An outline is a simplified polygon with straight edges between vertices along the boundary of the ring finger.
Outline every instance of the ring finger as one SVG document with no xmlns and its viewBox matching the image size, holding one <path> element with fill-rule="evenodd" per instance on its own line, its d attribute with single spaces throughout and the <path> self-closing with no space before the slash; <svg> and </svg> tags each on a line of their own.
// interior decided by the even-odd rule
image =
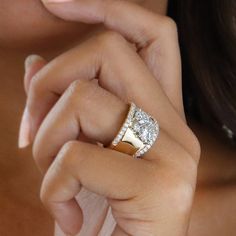
<svg viewBox="0 0 236 236">
<path fill-rule="evenodd" d="M 92 140 L 107 145 L 112 141 L 118 132 L 127 115 L 129 105 L 97 84 L 97 80 L 89 81 L 76 81 L 72 83 L 49 113 L 43 122 L 37 134 L 33 147 L 34 157 L 40 169 L 45 172 L 52 162 L 54 158 L 63 145 L 69 141 L 76 140 L 81 133 L 90 140 Z M 167 146 L 173 150 L 176 150 L 177 145 L 169 138 L 162 128 L 160 136 L 158 139 L 158 149 L 156 146 L 156 141 L 153 146 L 145 155 L 145 159 L 153 160 L 159 158 L 159 162 L 163 156 L 167 162 L 169 157 Z"/>
</svg>

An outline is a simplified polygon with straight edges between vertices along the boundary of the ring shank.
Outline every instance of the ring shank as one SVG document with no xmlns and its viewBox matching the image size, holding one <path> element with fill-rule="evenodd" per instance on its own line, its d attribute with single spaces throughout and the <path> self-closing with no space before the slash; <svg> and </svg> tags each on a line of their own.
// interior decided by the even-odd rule
<svg viewBox="0 0 236 236">
<path fill-rule="evenodd" d="M 120 152 L 126 153 L 133 156 L 141 147 L 142 149 L 144 145 L 143 144 L 134 134 L 132 130 L 128 127 L 121 141 L 116 145 L 110 145 L 109 148 L 116 150 Z"/>
</svg>

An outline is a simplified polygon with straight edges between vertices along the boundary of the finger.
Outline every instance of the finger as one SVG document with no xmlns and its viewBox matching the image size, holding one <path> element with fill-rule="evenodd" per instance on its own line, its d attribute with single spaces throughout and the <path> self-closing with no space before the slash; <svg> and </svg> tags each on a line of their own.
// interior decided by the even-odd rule
<svg viewBox="0 0 236 236">
<path fill-rule="evenodd" d="M 25 67 L 24 84 L 26 94 L 28 94 L 29 89 L 31 80 L 36 73 L 46 65 L 47 61 L 40 56 L 38 55 L 31 55 L 27 57 L 25 61 Z"/>
<path fill-rule="evenodd" d="M 41 69 L 42 69 L 46 62 L 43 58 L 37 55 L 31 55 L 26 58 L 25 63 L 24 85 L 24 87 L 26 95 L 28 95 L 30 84 L 32 77 Z M 27 106 L 24 110 L 22 117 L 19 133 L 18 143 L 18 147 L 20 148 L 24 148 L 29 145 L 32 138 L 30 136 L 30 122 L 28 114 L 28 111 Z"/>
<path fill-rule="evenodd" d="M 144 63 L 129 46 L 122 36 L 113 32 L 107 32 L 93 38 L 81 45 L 76 49 L 64 54 L 50 63 L 45 67 L 33 78 L 27 103 L 32 118 L 33 128 L 32 132 L 36 134 L 39 126 L 46 115 L 58 99 L 58 95 L 62 94 L 71 83 L 76 80 L 90 80 L 98 77 L 98 81 L 101 86 L 115 95 L 126 101 L 134 101 L 140 107 L 155 117 L 158 121 L 161 127 L 167 131 L 170 135 L 184 146 L 191 153 L 196 151 L 191 144 L 194 137 L 172 105 L 167 97 Z M 181 135 L 184 131 L 185 135 Z"/>
<path fill-rule="evenodd" d="M 47 64 L 47 62 L 45 59 L 38 55 L 29 55 L 25 60 L 25 69 L 24 80 L 24 84 L 26 95 L 28 95 L 29 91 L 30 84 L 32 79 L 35 74 Z M 29 130 L 30 128 L 28 123 L 32 122 L 27 119 L 28 111 L 28 109 L 25 109 L 22 118 L 21 125 L 19 133 L 19 142 L 18 144 L 19 148 L 23 148 L 29 145 L 30 143 L 30 139 L 31 139 Z M 89 139 L 85 137 L 83 133 L 81 133 L 79 139 L 79 140 L 88 142 L 93 143 L 94 141 Z"/>
<path fill-rule="evenodd" d="M 73 82 L 46 117 L 41 126 L 37 134 L 33 147 L 33 156 L 38 166 L 42 172 L 47 172 L 46 171 L 61 148 L 64 144 L 72 140 L 76 140 L 80 136 L 80 132 L 83 131 L 83 133 L 87 138 L 106 145 L 110 144 L 120 129 L 128 113 L 128 104 L 106 90 L 98 86 L 95 79 L 94 81 L 79 81 Z M 161 129 L 157 140 L 146 154 L 142 158 L 160 163 L 162 160 L 167 163 L 173 163 L 173 159 L 177 161 L 176 167 L 181 163 L 186 162 L 183 148 L 182 148 L 168 136 L 165 130 Z M 174 157 L 175 155 L 179 158 Z"/>
<path fill-rule="evenodd" d="M 33 147 L 33 155 L 39 167 L 42 171 L 46 171 L 61 147 L 70 140 L 75 140 L 79 137 L 82 130 L 85 137 L 90 140 L 108 145 L 113 139 L 116 136 L 126 117 L 129 109 L 128 105 L 112 94 L 98 86 L 96 80 L 90 81 L 77 81 L 73 82 L 47 116 L 40 128 L 37 134 Z"/>
<path fill-rule="evenodd" d="M 66 20 L 79 21 L 87 23 L 104 23 L 105 26 L 122 34 L 128 40 L 136 44 L 137 47 L 140 54 L 154 75 L 159 81 L 170 100 L 184 120 L 184 112 L 182 99 L 181 64 L 176 26 L 172 19 L 165 16 L 156 14 L 136 4 L 125 0 L 121 1 L 107 0 L 109 1 L 97 0 L 62 1 L 50 0 L 44 0 L 43 2 L 49 11 Z"/>
<path fill-rule="evenodd" d="M 41 197 L 42 201 L 46 207 L 51 213 L 57 221 L 65 233 L 75 235 L 81 227 L 82 223 L 81 209 L 74 198 L 78 193 L 82 186 L 91 191 L 103 196 L 113 199 L 119 199 L 126 200 L 134 198 L 141 191 L 145 188 L 147 178 L 150 177 L 151 172 L 148 163 L 141 159 L 134 159 L 122 153 L 117 152 L 113 150 L 107 149 L 94 145 L 81 142 L 69 142 L 63 146 L 44 178 L 41 190 Z"/>
</svg>

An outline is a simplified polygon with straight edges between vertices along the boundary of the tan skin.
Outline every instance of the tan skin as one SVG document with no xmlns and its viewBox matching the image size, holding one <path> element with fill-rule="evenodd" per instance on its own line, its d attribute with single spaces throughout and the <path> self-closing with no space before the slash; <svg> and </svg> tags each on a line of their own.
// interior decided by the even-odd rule
<svg viewBox="0 0 236 236">
<path fill-rule="evenodd" d="M 0 168 L 1 190 L 1 208 L 0 235 L 18 235 L 20 230 L 22 235 L 41 235 L 53 235 L 53 221 L 44 209 L 38 197 L 42 179 L 41 175 L 37 170 L 31 157 L 31 152 L 30 148 L 23 150 L 17 149 L 17 135 L 22 111 L 25 101 L 22 79 L 24 73 L 23 68 L 23 63 L 26 56 L 32 53 L 38 53 L 48 60 L 62 53 L 71 47 L 71 38 L 75 39 L 72 45 L 79 43 L 78 38 L 82 40 L 90 37 L 93 32 L 93 26 L 81 25 L 66 23 L 56 18 L 46 11 L 40 2 L 31 0 L 33 1 L 22 2 L 19 5 L 15 3 L 10 4 L 10 1 L 1 1 L 0 9 L 4 9 L 1 15 L 1 52 L 0 67 L 2 84 L 0 88 L 1 90 L 1 106 L 2 121 L 0 125 L 1 129 L 1 151 L 2 155 Z M 198 185 L 195 197 L 189 232 L 189 235 L 234 235 L 236 231 L 234 224 L 236 220 L 235 191 L 236 172 L 235 167 L 236 162 L 235 155 L 235 150 L 231 149 L 217 140 L 207 128 L 190 121 L 189 125 L 194 131 L 200 141 L 202 148 L 202 152 L 198 174 Z M 146 1 L 145 6 L 154 9 L 158 12 L 164 14 L 166 2 Z M 41 14 L 27 15 L 20 17 L 21 12 L 18 9 L 27 8 L 31 12 L 38 12 Z M 14 17 L 9 18 L 9 15 L 5 12 L 12 12 L 17 9 L 18 19 L 17 23 Z M 17 32 L 16 26 L 23 27 L 28 30 Z M 36 31 L 32 29 L 32 26 L 36 21 L 39 25 Z M 70 34 L 70 42 L 67 42 L 67 37 L 63 36 Z M 39 44 L 38 34 L 43 35 Z M 58 35 L 56 45 L 54 36 Z M 38 30 L 40 28 L 44 29 L 41 31 Z M 88 36 L 85 32 L 89 32 Z"/>
</svg>

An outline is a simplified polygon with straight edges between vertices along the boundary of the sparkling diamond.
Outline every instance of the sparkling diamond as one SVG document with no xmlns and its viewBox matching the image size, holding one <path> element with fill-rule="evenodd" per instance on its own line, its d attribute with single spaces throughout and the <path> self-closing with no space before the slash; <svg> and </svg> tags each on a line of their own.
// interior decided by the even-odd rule
<svg viewBox="0 0 236 236">
<path fill-rule="evenodd" d="M 139 109 L 137 109 L 134 116 L 132 128 L 138 137 L 146 144 L 152 143 L 155 139 L 157 135 L 157 127 L 154 119 L 153 119 L 146 113 Z"/>
<path fill-rule="evenodd" d="M 149 150 L 157 138 L 159 134 L 159 126 L 156 120 L 149 115 L 145 112 L 140 109 L 140 108 L 136 107 L 134 103 L 132 103 L 131 106 L 130 111 L 123 126 L 113 142 L 113 144 L 117 145 L 120 141 L 124 135 L 128 127 L 133 130 L 134 135 L 141 140 L 143 144 L 140 148 L 134 155 L 134 157 L 139 157 Z"/>
<path fill-rule="evenodd" d="M 138 121 L 134 121 L 133 128 L 136 133 L 140 133 L 141 129 L 141 127 Z"/>
<path fill-rule="evenodd" d="M 142 131 L 142 133 L 140 135 L 141 140 L 145 142 L 146 143 L 147 143 L 149 139 L 149 135 L 147 127 L 146 129 L 145 127 Z"/>
<path fill-rule="evenodd" d="M 141 122 L 142 123 L 143 123 L 149 119 L 149 117 L 146 113 L 139 109 L 135 112 L 135 118 Z"/>
</svg>

